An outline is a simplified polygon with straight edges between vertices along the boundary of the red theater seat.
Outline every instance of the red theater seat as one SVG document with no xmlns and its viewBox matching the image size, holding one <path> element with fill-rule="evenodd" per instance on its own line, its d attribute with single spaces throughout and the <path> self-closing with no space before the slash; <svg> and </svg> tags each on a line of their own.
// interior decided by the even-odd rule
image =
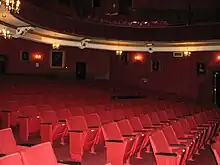
<svg viewBox="0 0 220 165">
<path fill-rule="evenodd" d="M 24 164 L 25 165 L 60 165 L 63 163 L 57 163 L 57 160 L 54 153 L 53 149 L 51 145 L 51 143 L 47 142 L 49 143 L 44 143 L 37 145 L 34 146 L 22 151 L 21 154 Z"/>
<path fill-rule="evenodd" d="M 24 165 L 20 154 L 18 153 L 13 153 L 15 154 L 8 155 L 0 158 L 0 165 Z"/>
<path fill-rule="evenodd" d="M 220 163 L 220 142 L 217 142 L 211 145 L 213 146 L 211 146 L 213 153 L 214 151 L 215 158 L 218 164 L 219 165 Z"/>
<path fill-rule="evenodd" d="M 32 133 L 39 131 L 40 127 L 40 118 L 38 110 L 35 106 L 24 106 L 19 109 L 21 117 L 20 115 L 19 120 L 19 128 L 20 138 L 25 141 L 28 141 L 29 135 Z"/>
<path fill-rule="evenodd" d="M 134 131 L 128 119 L 123 119 L 125 120 L 118 121 L 117 124 L 123 137 L 132 136 L 136 135 L 135 136 L 135 146 L 134 151 L 137 155 L 137 158 L 141 159 L 141 152 L 146 146 L 149 141 L 149 137 L 147 136 L 151 133 L 146 130 L 136 130 Z"/>
<path fill-rule="evenodd" d="M 159 129 L 165 125 L 161 124 L 153 124 L 148 114 L 146 114 L 144 115 L 139 117 L 142 124 L 145 130 L 146 129 L 150 129 L 154 128 L 157 129 L 155 128 Z"/>
<path fill-rule="evenodd" d="M 176 134 L 172 127 L 173 126 L 167 126 L 162 129 L 162 130 L 167 140 L 167 141 L 171 147 L 182 147 L 186 150 L 185 153 L 185 159 L 191 159 L 192 157 L 192 156 L 194 149 L 194 145 L 195 147 L 193 140 L 191 139 L 178 139 Z"/>
<path fill-rule="evenodd" d="M 22 146 L 17 145 L 12 131 L 11 128 L 8 128 L 0 130 L 0 154 L 4 154 L 6 155 L 21 151 L 21 150 L 27 148 Z"/>
<path fill-rule="evenodd" d="M 102 112 L 98 112 L 99 117 L 102 124 L 104 124 L 109 123 L 114 121 L 113 118 L 111 111 L 100 111 Z"/>
<path fill-rule="evenodd" d="M 93 154 L 95 150 L 95 146 L 100 135 L 100 129 L 98 125 L 90 126 L 88 126 L 88 125 L 85 118 L 82 116 L 73 116 L 67 120 L 68 130 L 69 130 L 70 146 L 70 150 L 71 158 L 72 160 L 81 162 L 85 151 L 90 150 Z"/>
<path fill-rule="evenodd" d="M 59 138 L 61 139 L 61 144 L 64 144 L 64 137 L 66 134 L 67 127 L 66 124 L 66 120 L 59 120 L 57 116 L 55 111 L 43 111 L 40 113 L 41 119 L 40 128 L 41 142 L 49 142 L 53 143 L 53 141 Z"/>
<path fill-rule="evenodd" d="M 133 154 L 135 150 L 135 137 L 137 136 L 131 135 L 132 136 L 123 137 L 117 124 L 118 123 L 113 122 L 112 123 L 104 124 L 102 127 L 104 135 L 106 147 L 107 149 L 107 162 L 105 163 L 110 163 L 113 165 L 119 165 L 130 164 L 130 159 Z"/>
<path fill-rule="evenodd" d="M 40 112 L 45 111 L 49 111 L 53 110 L 52 106 L 45 104 L 41 105 L 37 105 L 37 107 L 39 111 Z"/>
<path fill-rule="evenodd" d="M 2 126 L 4 128 L 9 128 L 10 126 L 14 126 L 18 124 L 19 124 L 19 119 L 18 119 L 20 114 L 19 109 L 20 105 L 18 101 L 6 101 L 8 102 L 4 102 L 1 106 L 2 107 L 0 107 L 2 111 L 1 110 L 1 114 Z"/>
<path fill-rule="evenodd" d="M 185 165 L 186 163 L 185 148 L 183 147 L 179 147 L 173 148 L 170 146 L 161 130 L 157 130 L 159 131 L 153 133 L 150 137 L 150 141 L 153 149 L 154 154 L 156 159 L 157 165 Z"/>
<path fill-rule="evenodd" d="M 183 127 L 181 125 L 179 121 L 177 122 L 172 123 L 172 125 L 171 125 L 178 139 L 181 140 L 181 139 L 184 140 L 184 139 L 187 140 L 187 139 L 189 140 L 193 140 L 194 146 L 193 152 L 198 153 L 199 147 L 199 135 L 194 134 L 190 134 L 184 133 Z"/>
</svg>

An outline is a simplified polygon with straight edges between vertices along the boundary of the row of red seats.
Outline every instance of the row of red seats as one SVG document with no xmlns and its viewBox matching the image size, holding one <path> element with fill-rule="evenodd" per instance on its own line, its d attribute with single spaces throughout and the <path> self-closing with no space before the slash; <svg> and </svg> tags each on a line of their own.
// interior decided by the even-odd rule
<svg viewBox="0 0 220 165">
<path fill-rule="evenodd" d="M 64 161 L 59 161 L 63 163 L 58 163 L 56 158 L 52 147 L 50 143 L 48 142 L 49 143 L 44 143 L 30 147 L 27 148 L 6 156 L 0 157 L 0 164 L 3 165 L 60 165 L 69 164 L 73 164 L 72 162 Z M 77 164 L 79 165 L 79 163 Z"/>
<path fill-rule="evenodd" d="M 143 133 L 144 128 L 151 132 L 151 129 L 156 127 L 157 128 L 167 124 L 178 119 L 173 117 L 175 115 L 166 115 L 165 111 L 160 111 L 156 113 L 154 112 L 149 115 L 146 114 L 139 117 L 134 117 L 128 121 L 127 119 L 123 119 L 117 122 L 117 124 L 124 136 L 127 136 L 127 140 L 132 144 L 127 154 L 127 160 L 129 160 L 130 156 L 135 152 L 139 151 L 140 152 L 145 146 L 148 142 L 149 138 L 144 135 Z M 85 120 L 86 116 L 76 116 L 71 118 L 67 120 L 69 126 L 70 134 L 70 140 L 71 154 L 72 158 L 77 159 L 80 157 L 83 151 L 89 148 L 98 142 L 98 138 L 100 134 L 100 128 L 99 130 L 101 124 L 99 122 L 95 124 L 94 123 L 98 119 L 97 115 L 93 114 L 89 114 L 88 116 L 94 116 L 90 118 L 90 120 L 90 124 L 94 125 L 89 127 L 86 121 L 89 121 L 89 120 Z M 111 146 L 114 141 L 111 140 L 109 141 L 109 136 L 114 138 L 114 128 L 116 125 L 116 123 L 112 122 L 110 124 L 109 135 L 108 135 L 104 133 L 106 142 L 108 142 L 110 142 Z M 207 120 L 207 116 L 206 116 L 205 112 L 194 116 L 197 124 L 201 123 L 201 117 L 203 117 L 203 120 Z M 196 127 L 193 124 L 193 119 L 190 115 L 186 117 L 188 124 L 192 129 Z M 209 132 L 209 136 L 202 136 L 203 141 L 199 144 L 206 144 L 210 138 L 214 135 Z M 132 129 L 129 130 L 130 127 L 131 129 L 133 125 L 133 130 L 139 133 L 138 138 L 132 142 L 130 136 L 134 136 Z M 114 150 L 114 152 L 110 152 L 109 156 L 106 158 L 110 159 L 112 157 L 112 153 L 115 153 L 115 147 L 108 147 L 107 143 L 107 150 Z M 182 123 L 182 128 L 183 126 L 186 132 L 190 130 L 187 126 L 186 128 L 187 123 L 184 123 L 184 120 L 180 119 L 180 123 Z M 212 111 L 207 114 L 211 119 L 218 114 L 216 113 L 214 114 L 212 113 L 216 111 Z M 105 128 L 109 124 L 103 124 L 105 133 Z M 126 124 L 129 126 L 129 122 L 131 122 L 131 126 L 126 128 Z M 160 117 L 159 121 L 157 121 L 159 117 L 157 117 L 157 113 L 158 113 Z M 115 159 L 119 164 L 120 159 Z M 121 142 L 121 138 L 119 141 L 117 138 L 116 142 Z M 180 131 L 182 129 L 177 128 L 176 130 Z M 203 147 L 201 145 L 196 148 Z M 78 154 L 72 155 L 74 152 Z M 168 135 L 172 135 L 169 132 Z M 86 143 L 87 147 L 84 147 Z M 175 114 L 173 113 L 167 113 L 170 114 Z M 150 121 L 152 120 L 154 124 Z M 135 138 L 137 135 L 135 133 Z M 121 154 L 126 154 L 122 152 Z M 141 127 L 141 123 L 143 123 Z M 83 135 L 79 133 L 83 133 Z M 122 137 L 122 135 L 118 134 Z M 113 124 L 113 129 L 112 127 Z M 86 141 L 85 139 L 86 136 Z"/>
</svg>

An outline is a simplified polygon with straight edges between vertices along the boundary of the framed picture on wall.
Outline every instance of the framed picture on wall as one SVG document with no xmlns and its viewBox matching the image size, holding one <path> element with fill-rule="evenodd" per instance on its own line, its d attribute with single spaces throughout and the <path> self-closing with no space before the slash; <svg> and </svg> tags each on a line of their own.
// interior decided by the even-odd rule
<svg viewBox="0 0 220 165">
<path fill-rule="evenodd" d="M 65 53 L 64 51 L 56 50 L 52 50 L 50 56 L 50 67 L 53 68 L 64 68 L 65 66 Z"/>
<path fill-rule="evenodd" d="M 30 60 L 30 56 L 29 52 L 25 51 L 21 51 L 20 54 L 20 60 L 24 62 L 29 62 Z"/>
<path fill-rule="evenodd" d="M 196 68 L 197 66 L 197 70 L 195 71 L 197 71 L 197 75 L 200 76 L 201 75 L 205 75 L 206 73 L 206 67 L 205 63 L 200 62 L 198 63 L 197 64 Z"/>
<path fill-rule="evenodd" d="M 161 67 L 160 60 L 151 60 L 151 72 L 158 71 L 160 71 Z"/>
</svg>

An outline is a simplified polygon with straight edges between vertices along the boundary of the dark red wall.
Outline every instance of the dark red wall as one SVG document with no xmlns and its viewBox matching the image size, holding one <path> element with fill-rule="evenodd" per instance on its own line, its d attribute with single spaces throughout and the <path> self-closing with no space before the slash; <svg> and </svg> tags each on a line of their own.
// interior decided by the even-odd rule
<svg viewBox="0 0 220 165">
<path fill-rule="evenodd" d="M 88 69 L 88 74 L 100 76 L 104 74 L 109 72 L 109 60 L 111 53 L 107 51 L 91 50 L 86 49 L 82 50 L 78 48 L 66 47 L 61 46 L 61 50 L 65 51 L 66 61 L 66 68 L 57 69 L 55 68 L 50 68 L 50 64 L 49 61 L 50 57 L 50 53 L 53 46 L 24 40 L 12 39 L 14 40 L 8 40 L 0 39 L 0 54 L 5 54 L 8 58 L 7 73 L 39 73 L 70 72 L 75 73 L 75 64 L 77 61 L 86 62 Z M 43 59 L 44 60 L 40 62 L 40 66 L 41 67 L 37 68 L 34 61 L 28 62 L 22 62 L 20 59 L 20 51 L 26 51 L 32 54 L 38 52 L 44 55 Z"/>
<path fill-rule="evenodd" d="M 171 53 L 156 53 L 150 54 L 148 53 L 144 54 L 145 62 L 141 64 L 139 63 L 133 63 L 132 60 L 135 53 L 130 54 L 128 58 L 128 64 L 123 64 L 125 63 L 119 59 L 121 58 L 115 55 L 113 60 L 116 64 L 112 69 L 112 74 L 111 72 L 112 79 L 116 82 L 127 84 L 132 86 L 136 86 L 154 91 L 162 92 L 167 93 L 172 93 L 189 98 L 198 99 L 196 100 L 210 102 L 212 101 L 212 73 L 214 70 L 218 70 L 218 65 L 216 61 L 217 52 L 193 52 L 191 56 L 186 58 L 174 58 Z M 198 76 L 196 71 L 197 63 L 201 63 L 199 62 L 205 63 L 207 67 L 207 73 L 203 76 Z M 161 71 L 151 72 L 151 60 L 160 60 L 161 66 Z M 142 78 L 146 78 L 148 79 L 147 83 L 142 82 Z"/>
<path fill-rule="evenodd" d="M 149 90 L 167 93 L 174 93 L 178 95 L 196 99 L 202 101 L 211 102 L 212 94 L 212 71 L 220 69 L 215 57 L 220 53 L 216 52 L 193 52 L 190 57 L 180 58 L 174 58 L 171 53 L 155 53 L 151 54 L 147 53 L 142 53 L 146 60 L 141 64 L 139 63 L 134 63 L 133 58 L 136 53 L 129 54 L 128 59 L 128 64 L 126 64 L 116 55 L 114 51 L 106 51 L 86 49 L 82 50 L 78 48 L 66 47 L 62 47 L 60 48 L 66 52 L 66 64 L 67 68 L 57 69 L 50 68 L 49 61 L 51 45 L 41 44 L 24 40 L 12 39 L 14 40 L 6 40 L 0 39 L 0 46 L 1 54 L 5 54 L 8 58 L 7 72 L 12 73 L 29 73 L 27 74 L 36 73 L 75 73 L 75 63 L 78 61 L 83 61 L 87 63 L 88 67 L 88 74 L 94 76 L 103 76 L 110 71 L 110 79 L 114 82 L 142 88 Z M 29 51 L 30 53 L 41 52 L 44 56 L 44 60 L 40 63 L 40 67 L 36 69 L 35 62 L 22 62 L 20 59 L 20 51 Z M 207 73 L 203 76 L 197 76 L 196 69 L 196 64 L 199 62 L 204 62 L 207 67 Z M 151 59 L 160 60 L 161 64 L 161 70 L 157 72 L 151 72 Z M 142 78 L 147 78 L 147 83 L 142 82 Z"/>
</svg>

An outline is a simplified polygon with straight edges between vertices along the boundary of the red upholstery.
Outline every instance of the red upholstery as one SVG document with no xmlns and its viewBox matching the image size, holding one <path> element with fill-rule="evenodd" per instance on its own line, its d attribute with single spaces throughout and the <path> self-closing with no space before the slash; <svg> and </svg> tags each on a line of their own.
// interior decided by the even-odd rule
<svg viewBox="0 0 220 165">
<path fill-rule="evenodd" d="M 49 142 L 53 143 L 53 141 L 59 138 L 61 139 L 61 144 L 64 144 L 64 137 L 66 132 L 65 132 L 67 128 L 66 125 L 66 120 L 63 121 L 58 119 L 58 118 L 55 111 L 42 111 L 40 114 L 41 118 L 40 131 L 41 138 L 41 142 Z"/>
<path fill-rule="evenodd" d="M 117 124 L 123 137 L 132 136 L 130 137 L 135 136 L 135 143 L 134 152 L 137 153 L 137 158 L 141 158 L 141 152 L 146 146 L 149 140 L 148 136 L 149 134 L 150 133 L 145 130 L 136 130 L 134 131 L 128 119 L 123 119 L 125 120 L 118 121 Z"/>
<path fill-rule="evenodd" d="M 20 154 L 18 153 L 13 153 L 15 154 L 8 155 L 0 158 L 0 165 L 24 165 Z"/>
<path fill-rule="evenodd" d="M 135 147 L 135 137 L 132 136 L 128 137 L 123 137 L 118 126 L 114 121 L 113 123 L 105 124 L 102 127 L 106 143 L 105 142 L 107 149 L 107 162 L 105 163 L 110 163 L 113 165 L 124 165 L 124 163 L 129 164 L 130 164 L 130 157 L 133 155 Z"/>
<path fill-rule="evenodd" d="M 21 146 L 17 145 L 13 135 L 13 133 L 11 129 L 12 128 L 8 128 L 0 130 L 0 154 L 6 154 L 6 155 L 14 153 L 22 150 L 26 148 L 26 147 Z"/>
<path fill-rule="evenodd" d="M 214 151 L 215 158 L 218 164 L 219 165 L 220 163 L 220 142 L 217 142 L 211 145 L 213 146 L 211 146 L 213 153 Z"/>
<path fill-rule="evenodd" d="M 178 139 L 176 134 L 172 127 L 173 126 L 167 126 L 162 129 L 163 133 L 165 136 L 167 141 L 172 148 L 178 147 L 177 148 L 181 147 L 185 149 L 185 155 L 184 157 L 185 161 L 190 158 L 192 158 L 192 155 L 194 150 L 194 146 L 195 146 L 192 140 L 190 139 Z"/>
<path fill-rule="evenodd" d="M 23 158 L 24 165 L 58 165 L 51 143 L 46 142 L 48 143 L 42 143 L 38 145 L 36 145 L 25 150 L 21 152 L 22 160 Z"/>
<path fill-rule="evenodd" d="M 98 138 L 100 134 L 99 135 L 100 131 L 99 126 L 89 127 L 84 117 L 82 116 L 75 116 L 68 119 L 67 118 L 67 123 L 69 132 L 70 140 L 70 152 L 72 160 L 78 161 L 82 161 L 82 157 L 85 151 L 90 150 L 92 151 L 90 152 L 94 152 L 94 148 Z"/>
<path fill-rule="evenodd" d="M 158 131 L 153 133 L 150 137 L 150 141 L 153 149 L 157 164 L 158 165 L 185 165 L 186 161 L 185 156 L 185 149 L 181 147 L 174 149 L 172 149 L 166 139 L 162 131 L 158 130 Z"/>
<path fill-rule="evenodd" d="M 29 137 L 29 134 L 32 133 L 39 131 L 40 127 L 40 119 L 38 109 L 34 106 L 24 106 L 19 109 L 21 117 L 20 115 L 19 120 L 19 126 L 20 132 L 19 130 L 20 135 L 20 138 L 25 141 L 27 141 Z"/>
<path fill-rule="evenodd" d="M 8 101 L 2 104 L 4 105 L 1 105 L 1 109 L 5 111 L 1 111 L 2 121 L 3 128 L 8 128 L 8 127 L 17 125 L 19 123 L 19 119 L 18 119 L 20 114 L 19 109 L 20 105 L 18 101 Z"/>
</svg>

